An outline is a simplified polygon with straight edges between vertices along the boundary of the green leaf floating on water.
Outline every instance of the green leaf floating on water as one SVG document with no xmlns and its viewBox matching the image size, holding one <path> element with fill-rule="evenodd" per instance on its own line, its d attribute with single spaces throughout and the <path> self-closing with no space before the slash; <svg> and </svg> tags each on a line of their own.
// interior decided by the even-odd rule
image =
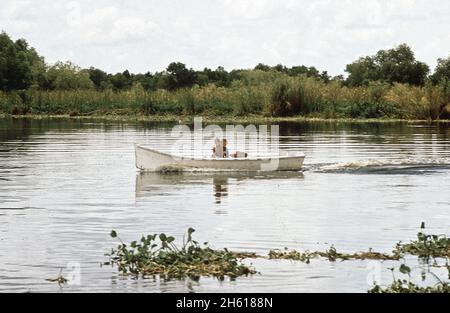
<svg viewBox="0 0 450 313">
<path fill-rule="evenodd" d="M 240 276 L 245 276 L 257 273 L 253 268 L 244 264 L 236 254 L 225 249 L 221 250 L 215 250 L 206 245 L 201 245 L 196 241 L 192 239 L 192 234 L 195 230 L 191 228 L 187 232 L 188 239 L 181 248 L 174 245 L 175 237 L 164 234 L 154 235 L 150 235 L 146 237 L 142 237 L 141 242 L 133 241 L 130 249 L 123 243 L 119 245 L 108 254 L 110 261 L 109 263 L 118 266 L 119 272 L 125 275 L 129 274 L 146 277 L 158 275 L 165 279 L 180 279 L 189 278 L 197 280 L 202 276 L 212 276 L 222 280 L 226 277 L 233 279 Z M 117 233 L 112 231 L 111 236 L 116 239 Z"/>
<path fill-rule="evenodd" d="M 408 276 L 411 272 L 411 268 L 404 264 L 402 264 L 399 269 L 399 271 L 403 274 L 408 274 Z"/>
<path fill-rule="evenodd" d="M 175 238 L 171 236 L 167 237 L 167 242 L 170 243 L 174 242 L 175 240 Z"/>
</svg>

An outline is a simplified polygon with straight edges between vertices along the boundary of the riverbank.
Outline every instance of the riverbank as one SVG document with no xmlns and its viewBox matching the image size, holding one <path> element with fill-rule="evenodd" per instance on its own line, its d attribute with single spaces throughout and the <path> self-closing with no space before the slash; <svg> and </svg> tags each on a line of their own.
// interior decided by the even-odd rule
<svg viewBox="0 0 450 313">
<path fill-rule="evenodd" d="M 364 87 L 348 87 L 341 84 L 328 84 L 309 78 L 297 78 L 281 77 L 275 81 L 271 79 L 265 82 L 243 83 L 226 88 L 215 85 L 175 90 L 146 90 L 141 87 L 134 87 L 127 91 L 97 90 L 28 90 L 5 93 L 0 91 L 0 112 L 13 115 L 67 115 L 73 117 L 87 116 L 102 117 L 107 115 L 109 119 L 172 120 L 178 121 L 181 117 L 202 116 L 207 120 L 213 122 L 223 121 L 262 122 L 311 119 L 326 120 L 347 120 L 351 121 L 370 120 L 431 120 L 450 119 L 450 89 L 438 86 L 415 87 L 407 85 L 372 84 Z"/>
<path fill-rule="evenodd" d="M 224 115 L 226 116 L 200 115 L 204 123 L 216 123 L 221 124 L 225 123 L 242 124 L 259 124 L 272 123 L 295 122 L 313 122 L 321 123 L 325 122 L 332 123 L 385 123 L 438 124 L 442 123 L 449 124 L 450 120 L 446 119 L 442 120 L 406 119 L 372 118 L 367 119 L 359 118 L 328 118 L 305 116 L 277 117 L 268 117 L 257 115 L 242 116 Z M 0 118 L 23 119 L 32 119 L 36 120 L 49 119 L 93 120 L 115 121 L 122 122 L 155 122 L 182 123 L 187 124 L 192 123 L 196 116 L 176 115 L 124 115 L 120 114 L 100 115 L 82 115 L 78 116 L 68 115 L 45 115 L 39 114 L 13 115 L 0 113 Z"/>
</svg>

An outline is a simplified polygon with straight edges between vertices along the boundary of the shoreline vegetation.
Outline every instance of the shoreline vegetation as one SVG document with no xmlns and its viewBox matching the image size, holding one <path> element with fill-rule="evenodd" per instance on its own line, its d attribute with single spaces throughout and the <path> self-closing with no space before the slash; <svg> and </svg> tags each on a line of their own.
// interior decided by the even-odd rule
<svg viewBox="0 0 450 313">
<path fill-rule="evenodd" d="M 327 71 L 319 71 L 316 67 L 301 65 L 289 67 L 280 64 L 273 66 L 258 64 L 252 69 L 237 69 L 228 71 L 223 68 L 195 70 L 179 62 L 172 62 L 164 71 L 134 74 L 127 71 L 112 74 L 93 67 L 84 69 L 70 62 L 58 62 L 50 65 L 23 39 L 14 41 L 3 31 L 0 35 L 0 114 L 7 116 L 20 116 L 35 117 L 39 116 L 90 117 L 124 120 L 165 121 L 179 121 L 195 116 L 204 116 L 206 121 L 287 121 L 320 120 L 343 121 L 405 121 L 437 121 L 450 119 L 450 57 L 440 60 L 432 75 L 427 64 L 417 60 L 411 48 L 405 43 L 391 49 L 377 51 L 375 55 L 362 57 L 345 67 L 346 75 L 330 76 Z"/>
<path fill-rule="evenodd" d="M 221 116 L 216 116 L 200 115 L 204 123 L 219 123 L 217 124 L 231 123 L 235 124 L 259 123 L 263 124 L 270 123 L 298 122 L 313 123 L 343 123 L 347 124 L 358 123 L 364 124 L 365 123 L 387 124 L 392 123 L 419 124 L 450 124 L 450 119 L 433 120 L 419 119 L 412 119 L 374 118 L 326 118 L 302 116 L 278 117 L 268 117 L 255 115 L 243 116 L 235 116 L 231 115 Z M 185 124 L 191 124 L 197 116 L 171 115 L 123 115 L 117 114 L 91 115 L 73 116 L 66 114 L 53 115 L 39 114 L 15 115 L 0 113 L 0 119 L 21 119 L 44 120 L 49 119 L 88 120 L 92 120 L 110 122 L 154 122 L 177 123 L 181 122 Z"/>
<path fill-rule="evenodd" d="M 366 87 L 349 88 L 337 82 L 325 84 L 313 78 L 301 77 L 296 78 L 284 77 L 273 82 L 235 88 L 218 87 L 214 85 L 171 91 L 164 90 L 146 91 L 140 86 L 134 86 L 131 90 L 117 92 L 109 90 L 51 91 L 31 90 L 7 92 L 0 92 L 0 113 L 11 116 L 42 116 L 99 117 L 130 119 L 176 121 L 195 116 L 204 116 L 206 120 L 250 120 L 273 121 L 306 120 L 386 120 L 437 121 L 450 119 L 450 81 L 448 87 L 434 86 L 416 87 L 398 84 L 391 86 L 384 83 L 373 83 Z"/>
</svg>

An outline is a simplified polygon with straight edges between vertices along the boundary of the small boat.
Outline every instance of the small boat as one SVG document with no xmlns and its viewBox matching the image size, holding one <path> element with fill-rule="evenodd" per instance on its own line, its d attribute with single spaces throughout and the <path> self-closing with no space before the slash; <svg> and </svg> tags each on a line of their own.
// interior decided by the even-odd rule
<svg viewBox="0 0 450 313">
<path fill-rule="evenodd" d="M 291 153 L 284 151 L 277 157 L 241 158 L 204 158 L 200 159 L 189 157 L 176 156 L 154 150 L 137 144 L 135 149 L 136 155 L 136 167 L 142 171 L 148 172 L 152 172 L 176 170 L 183 170 L 220 171 L 300 171 L 302 167 L 305 157 L 303 153 Z"/>
</svg>

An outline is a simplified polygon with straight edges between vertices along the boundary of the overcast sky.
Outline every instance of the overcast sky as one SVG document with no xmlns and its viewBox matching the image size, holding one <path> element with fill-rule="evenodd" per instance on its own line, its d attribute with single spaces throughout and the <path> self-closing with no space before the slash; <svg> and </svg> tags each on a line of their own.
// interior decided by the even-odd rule
<svg viewBox="0 0 450 313">
<path fill-rule="evenodd" d="M 281 63 L 289 66 L 302 64 L 329 71 L 332 75 L 344 73 L 345 65 L 361 56 L 376 53 L 379 49 L 390 48 L 403 42 L 411 45 L 418 59 L 426 62 L 434 68 L 437 58 L 450 56 L 450 1 L 446 0 L 214 0 L 81 0 L 77 1 L 45 0 L 0 0 L 0 28 L 16 39 L 22 36 L 50 62 L 70 60 L 83 67 L 95 66 L 111 72 L 124 71 L 141 72 L 163 70 L 171 61 L 180 61 L 198 70 L 206 67 L 215 68 L 220 65 L 228 69 L 253 67 L 260 62 L 271 65 Z"/>
</svg>

